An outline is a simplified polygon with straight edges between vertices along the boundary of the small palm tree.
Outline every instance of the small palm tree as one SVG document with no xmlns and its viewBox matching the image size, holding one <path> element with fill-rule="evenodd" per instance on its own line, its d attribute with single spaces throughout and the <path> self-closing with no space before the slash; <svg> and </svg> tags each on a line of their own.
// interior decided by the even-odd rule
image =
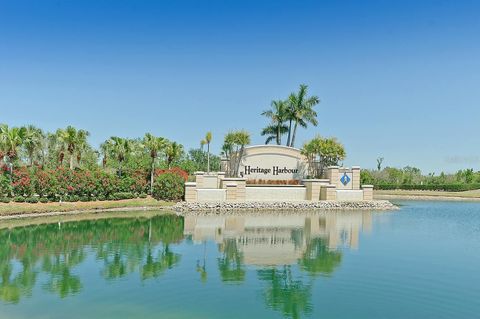
<svg viewBox="0 0 480 319">
<path fill-rule="evenodd" d="M 160 152 L 164 151 L 167 145 L 168 141 L 164 138 L 160 137 L 156 137 L 149 133 L 146 133 L 143 141 L 143 145 L 145 149 L 147 149 L 150 154 L 151 160 L 150 183 L 150 193 L 152 193 L 153 189 L 154 172 L 155 168 L 155 162 L 158 157 Z"/>
<path fill-rule="evenodd" d="M 25 127 L 25 135 L 23 145 L 26 153 L 29 160 L 29 166 L 33 166 L 35 158 L 41 152 L 44 142 L 45 136 L 42 130 L 32 125 L 28 125 L 30 126 Z"/>
<path fill-rule="evenodd" d="M 169 170 L 171 167 L 172 163 L 179 159 L 182 156 L 183 152 L 183 147 L 182 145 L 177 143 L 178 142 L 169 142 L 165 150 L 166 159 Z"/>
<path fill-rule="evenodd" d="M 10 128 L 5 124 L 0 124 L 0 150 L 4 157 L 13 165 L 13 162 L 18 158 L 19 150 L 24 142 L 25 137 L 26 133 L 26 129 L 23 127 L 14 127 Z"/>
<path fill-rule="evenodd" d="M 319 97 L 315 96 L 308 97 L 307 92 L 308 86 L 301 84 L 300 88 L 298 93 L 293 93 L 289 96 L 288 101 L 288 111 L 289 129 L 288 133 L 287 146 L 294 147 L 295 139 L 298 126 L 299 125 L 305 129 L 309 123 L 315 126 L 319 125 L 318 124 L 316 111 L 312 108 L 320 102 Z M 293 132 L 292 129 L 292 123 L 293 125 Z"/>
<path fill-rule="evenodd" d="M 288 131 L 288 126 L 285 125 L 285 123 L 288 118 L 288 112 L 287 102 L 279 100 L 277 101 L 272 101 L 270 110 L 267 110 L 261 113 L 261 115 L 265 116 L 271 120 L 271 124 L 262 130 L 262 136 L 268 135 L 266 142 L 266 144 L 270 143 L 271 141 L 275 139 L 277 145 L 281 145 L 281 136 Z"/>
<path fill-rule="evenodd" d="M 106 165 L 107 157 L 114 158 L 118 163 L 119 167 L 118 171 L 118 175 L 121 176 L 122 174 L 122 169 L 124 161 L 129 157 L 132 151 L 132 142 L 128 139 L 122 138 L 114 136 L 112 137 L 101 145 L 102 152 L 104 155 L 104 165 Z"/>
<path fill-rule="evenodd" d="M 211 132 L 207 132 L 207 133 L 204 140 L 201 141 L 204 142 L 207 146 L 207 173 L 210 174 L 210 144 L 212 140 L 212 134 Z"/>
<path fill-rule="evenodd" d="M 81 129 L 79 130 L 69 125 L 66 129 L 58 129 L 56 133 L 57 139 L 60 145 L 61 153 L 62 155 L 66 150 L 69 154 L 70 158 L 70 162 L 69 166 L 72 171 L 74 167 L 74 160 L 80 153 L 80 157 L 82 150 L 87 143 L 87 137 L 89 136 L 89 132 Z M 63 156 L 61 156 L 62 160 L 63 162 Z"/>
</svg>

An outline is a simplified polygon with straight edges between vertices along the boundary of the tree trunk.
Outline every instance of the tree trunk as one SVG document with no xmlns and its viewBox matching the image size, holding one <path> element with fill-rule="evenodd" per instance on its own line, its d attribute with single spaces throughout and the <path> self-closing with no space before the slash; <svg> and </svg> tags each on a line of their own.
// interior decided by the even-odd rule
<svg viewBox="0 0 480 319">
<path fill-rule="evenodd" d="M 292 147 L 294 147 L 295 138 L 297 129 L 298 123 L 296 120 L 295 123 L 292 136 L 291 143 L 289 146 Z"/>
<path fill-rule="evenodd" d="M 277 126 L 276 141 L 277 145 L 281 145 L 281 137 L 280 133 L 281 127 L 280 125 Z"/>
<path fill-rule="evenodd" d="M 69 163 L 70 167 L 70 170 L 73 170 L 73 163 L 74 157 L 73 159 L 73 155 L 71 152 L 70 157 L 70 165 Z"/>
<path fill-rule="evenodd" d="M 289 120 L 289 127 L 287 141 L 286 146 L 289 146 L 290 144 L 291 134 L 292 124 L 292 120 Z"/>
<path fill-rule="evenodd" d="M 210 143 L 208 143 L 207 146 L 207 173 L 210 174 Z"/>
<path fill-rule="evenodd" d="M 154 194 L 153 193 L 153 184 L 154 170 L 155 158 L 152 158 L 151 172 L 150 177 L 150 195 Z"/>
</svg>

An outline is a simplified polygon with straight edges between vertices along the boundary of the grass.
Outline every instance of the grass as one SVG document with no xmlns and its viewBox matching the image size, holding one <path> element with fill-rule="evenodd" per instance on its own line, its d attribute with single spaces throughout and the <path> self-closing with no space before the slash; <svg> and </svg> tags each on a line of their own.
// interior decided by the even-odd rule
<svg viewBox="0 0 480 319">
<path fill-rule="evenodd" d="M 460 192 L 431 191 L 411 190 L 374 190 L 374 197 L 378 198 L 391 196 L 394 197 L 427 197 L 450 198 L 457 198 L 476 199 L 480 199 L 480 190 L 475 190 Z"/>
<path fill-rule="evenodd" d="M 39 213 L 58 212 L 78 211 L 89 210 L 97 210 L 117 208 L 140 207 L 156 207 L 160 208 L 165 207 L 172 206 L 173 203 L 155 200 L 154 198 L 148 197 L 144 199 L 134 199 L 110 201 L 78 202 L 65 202 L 61 203 L 57 202 L 47 203 L 37 203 L 33 204 L 25 203 L 0 203 L 0 216 L 10 215 Z"/>
</svg>

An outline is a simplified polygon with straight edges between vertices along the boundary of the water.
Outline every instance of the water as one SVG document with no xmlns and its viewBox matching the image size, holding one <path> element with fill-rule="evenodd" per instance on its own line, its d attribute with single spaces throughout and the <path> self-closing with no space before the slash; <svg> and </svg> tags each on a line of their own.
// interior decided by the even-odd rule
<svg viewBox="0 0 480 319">
<path fill-rule="evenodd" d="M 36 225 L 26 226 L 1 223 L 0 228 L 0 318 L 236 318 L 478 318 L 480 314 L 480 203 L 402 202 L 401 211 L 376 213 L 356 212 L 277 216 L 271 215 L 185 218 L 146 214 L 93 220 L 67 221 L 61 217 L 33 221 Z"/>
</svg>

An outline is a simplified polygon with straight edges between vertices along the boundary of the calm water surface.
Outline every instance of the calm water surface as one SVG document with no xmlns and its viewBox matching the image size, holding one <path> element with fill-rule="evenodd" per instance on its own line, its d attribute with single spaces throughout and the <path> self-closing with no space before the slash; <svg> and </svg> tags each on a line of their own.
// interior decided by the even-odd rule
<svg viewBox="0 0 480 319">
<path fill-rule="evenodd" d="M 277 216 L 271 215 L 218 216 L 208 217 L 147 216 L 63 222 L 61 218 L 49 223 L 5 229 L 5 222 L 0 222 L 0 311 L 0 318 L 170 318 L 480 318 L 480 203 L 402 202 L 401 211 L 376 213 L 356 212 Z"/>
</svg>

